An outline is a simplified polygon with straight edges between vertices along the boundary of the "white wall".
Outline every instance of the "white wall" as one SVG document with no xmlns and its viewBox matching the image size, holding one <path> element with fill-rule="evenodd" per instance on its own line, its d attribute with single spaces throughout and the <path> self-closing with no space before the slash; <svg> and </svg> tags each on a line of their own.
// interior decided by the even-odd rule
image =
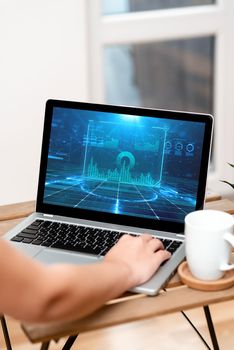
<svg viewBox="0 0 234 350">
<path fill-rule="evenodd" d="M 29 200 L 36 198 L 40 152 L 45 102 L 49 98 L 76 100 L 87 100 L 88 93 L 87 80 L 87 46 L 85 34 L 85 12 L 83 0 L 42 0 L 38 1 L 28 0 L 0 0 L 0 205 Z"/>
</svg>

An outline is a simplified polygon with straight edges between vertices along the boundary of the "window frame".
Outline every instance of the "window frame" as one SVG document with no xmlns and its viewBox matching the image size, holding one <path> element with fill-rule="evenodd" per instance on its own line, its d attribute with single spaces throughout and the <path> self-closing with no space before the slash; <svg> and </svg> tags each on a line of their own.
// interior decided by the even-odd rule
<svg viewBox="0 0 234 350">
<path fill-rule="evenodd" d="M 234 23 L 234 2 L 227 0 L 216 0 L 216 4 L 139 12 L 124 13 L 109 15 L 102 15 L 101 6 L 101 0 L 87 0 L 88 44 L 90 72 L 89 77 L 89 101 L 101 103 L 105 102 L 104 87 L 103 52 L 103 46 L 109 45 L 143 43 L 177 39 L 185 39 L 211 35 L 215 36 L 214 78 L 213 97 L 214 95 L 213 113 L 215 117 L 215 124 L 212 167 L 209 172 L 208 181 L 208 186 L 226 194 L 232 191 L 225 185 L 218 180 L 223 179 L 230 181 L 234 181 L 234 170 L 226 164 L 229 163 L 234 163 L 234 117 L 231 116 L 230 111 L 234 110 L 234 100 L 232 97 L 232 87 L 234 79 L 234 48 L 232 36 L 232 23 Z"/>
</svg>

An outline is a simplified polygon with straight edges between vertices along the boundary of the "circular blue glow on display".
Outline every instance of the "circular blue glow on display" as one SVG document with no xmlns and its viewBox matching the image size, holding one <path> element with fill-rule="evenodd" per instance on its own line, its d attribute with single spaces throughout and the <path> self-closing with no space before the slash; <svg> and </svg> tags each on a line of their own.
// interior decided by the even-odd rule
<svg viewBox="0 0 234 350">
<path fill-rule="evenodd" d="M 171 150 L 172 148 L 172 143 L 169 141 L 167 141 L 165 145 L 165 149 L 167 150 Z"/>
<path fill-rule="evenodd" d="M 194 151 L 194 145 L 190 143 L 191 144 L 187 144 L 186 149 L 186 151 L 190 153 Z"/>
<path fill-rule="evenodd" d="M 183 144 L 181 142 L 177 142 L 179 143 L 176 143 L 175 147 L 177 151 L 182 151 L 183 147 Z"/>
<path fill-rule="evenodd" d="M 135 158 L 133 154 L 130 152 L 124 151 L 120 153 L 119 153 L 116 160 L 118 168 L 119 166 L 120 168 L 123 164 L 124 161 L 125 163 L 127 158 L 128 159 L 128 163 L 126 165 L 129 169 L 133 168 L 135 165 Z"/>
</svg>

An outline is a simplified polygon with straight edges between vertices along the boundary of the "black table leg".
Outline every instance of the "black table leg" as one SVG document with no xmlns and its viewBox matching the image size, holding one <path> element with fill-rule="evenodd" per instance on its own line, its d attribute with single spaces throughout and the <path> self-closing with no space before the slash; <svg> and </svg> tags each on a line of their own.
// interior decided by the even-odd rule
<svg viewBox="0 0 234 350">
<path fill-rule="evenodd" d="M 6 346 L 6 349 L 8 350 L 12 350 L 11 342 L 10 339 L 7 327 L 6 321 L 4 316 L 2 316 L 4 315 L 0 316 L 2 329 L 3 331 L 4 338 Z"/>
<path fill-rule="evenodd" d="M 208 327 L 210 335 L 211 340 L 213 345 L 213 349 L 216 350 L 220 350 L 218 343 L 216 334 L 213 323 L 209 307 L 208 305 L 207 305 L 203 307 L 205 314 Z"/>
<path fill-rule="evenodd" d="M 78 333 L 77 335 L 69 336 L 69 337 L 66 341 L 62 349 L 63 350 L 70 350 L 78 336 Z M 49 349 L 50 341 L 48 341 L 43 343 L 42 342 L 41 349 L 39 350 L 47 350 Z"/>
<path fill-rule="evenodd" d="M 202 335 L 192 322 L 189 318 L 185 313 L 184 311 L 181 311 L 182 314 L 188 322 L 192 327 L 197 334 L 200 338 L 208 350 L 212 350 Z"/>
<path fill-rule="evenodd" d="M 42 342 L 41 349 L 39 350 L 48 350 L 50 343 L 50 341 L 48 341 L 43 343 Z"/>
<path fill-rule="evenodd" d="M 65 344 L 62 349 L 63 350 L 70 350 L 71 348 L 78 336 L 78 334 L 71 336 L 67 339 L 67 340 Z"/>
</svg>

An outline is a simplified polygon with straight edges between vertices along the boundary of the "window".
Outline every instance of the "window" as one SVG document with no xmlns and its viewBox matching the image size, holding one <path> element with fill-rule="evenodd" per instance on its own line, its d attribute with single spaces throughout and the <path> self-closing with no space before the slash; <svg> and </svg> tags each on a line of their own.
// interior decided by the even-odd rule
<svg viewBox="0 0 234 350">
<path fill-rule="evenodd" d="M 145 1 L 139 0 L 119 0 L 114 2 L 109 0 L 102 0 L 102 12 L 104 15 L 122 13 L 127 12 L 146 11 L 164 9 L 176 8 L 193 6 L 206 5 L 212 4 L 216 1 L 210 0 L 143 0 Z"/>
<path fill-rule="evenodd" d="M 215 118 L 215 126 L 213 146 L 212 164 L 209 176 L 210 183 L 225 178 L 233 179 L 233 175 L 226 162 L 234 162 L 234 117 L 231 112 L 234 108 L 234 104 L 232 96 L 232 87 L 234 80 L 234 51 L 232 35 L 232 24 L 234 20 L 234 2 L 227 0 L 124 0 L 119 1 L 99 0 L 90 0 L 88 9 L 89 25 L 90 59 L 91 66 L 90 73 L 90 97 L 91 101 L 171 109 L 188 110 L 213 114 Z"/>
<path fill-rule="evenodd" d="M 211 113 L 213 112 L 213 76 L 214 54 L 214 45 L 215 41 L 213 36 L 206 36 L 204 37 L 158 42 L 145 43 L 130 45 L 114 45 L 105 47 L 103 54 L 104 89 L 106 102 L 112 104 L 128 104 L 137 106 L 141 106 L 192 111 Z"/>
</svg>

